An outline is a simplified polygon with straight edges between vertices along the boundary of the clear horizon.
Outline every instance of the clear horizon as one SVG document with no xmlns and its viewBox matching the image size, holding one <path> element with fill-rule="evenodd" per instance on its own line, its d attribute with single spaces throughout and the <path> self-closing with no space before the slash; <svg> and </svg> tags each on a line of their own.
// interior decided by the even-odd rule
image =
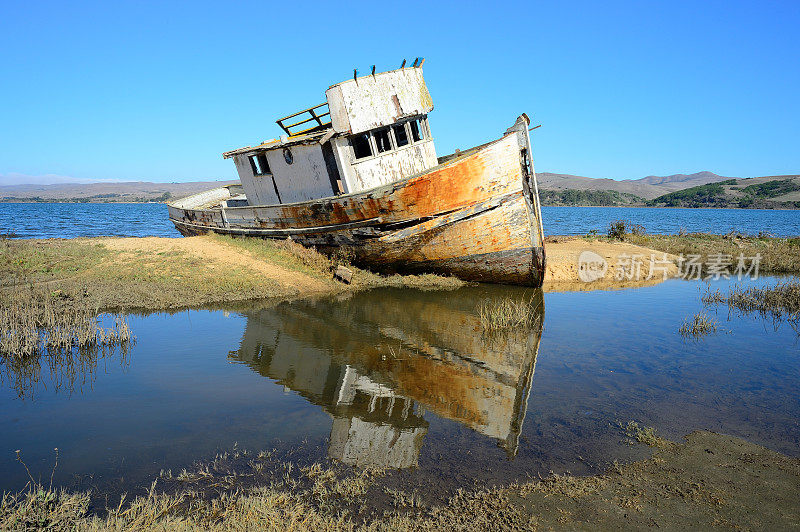
<svg viewBox="0 0 800 532">
<path fill-rule="evenodd" d="M 758 4 L 743 2 L 602 3 L 578 2 L 548 6 L 527 3 L 438 5 L 402 6 L 364 4 L 331 11 L 328 4 L 309 5 L 300 15 L 292 5 L 237 4 L 236 10 L 209 3 L 157 6 L 128 3 L 83 3 L 79 6 L 43 2 L 8 5 L 0 25 L 0 46 L 5 82 L 0 86 L 4 126 L 0 132 L 0 185 L 23 183 L 129 181 L 175 182 L 237 179 L 235 168 L 220 153 L 280 135 L 275 119 L 323 101 L 326 87 L 376 66 L 379 71 L 397 68 L 403 59 L 426 56 L 425 76 L 436 107 L 429 118 L 440 156 L 496 138 L 524 111 L 543 127 L 533 132 L 536 171 L 620 180 L 708 171 L 724 176 L 747 177 L 800 173 L 800 99 L 796 94 L 800 81 L 800 48 L 794 35 L 800 23 L 800 4 L 793 2 Z"/>
</svg>

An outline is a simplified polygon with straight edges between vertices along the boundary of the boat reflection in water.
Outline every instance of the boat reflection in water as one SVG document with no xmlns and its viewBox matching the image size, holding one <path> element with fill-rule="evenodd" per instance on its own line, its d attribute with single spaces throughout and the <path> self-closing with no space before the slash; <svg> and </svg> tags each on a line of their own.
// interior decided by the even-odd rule
<svg viewBox="0 0 800 532">
<path fill-rule="evenodd" d="M 265 310 L 246 312 L 247 323 L 240 349 L 229 355 L 320 406 L 333 417 L 328 456 L 355 466 L 405 468 L 415 466 L 428 428 L 425 411 L 453 420 L 497 441 L 510 458 L 516 455 L 541 336 L 544 308 L 541 291 L 472 287 L 450 292 L 424 292 L 404 290 L 365 292 L 338 299 L 287 303 Z M 484 333 L 478 309 L 481 302 L 507 298 L 522 299 L 534 309 L 535 320 L 529 325 L 491 334 Z"/>
</svg>

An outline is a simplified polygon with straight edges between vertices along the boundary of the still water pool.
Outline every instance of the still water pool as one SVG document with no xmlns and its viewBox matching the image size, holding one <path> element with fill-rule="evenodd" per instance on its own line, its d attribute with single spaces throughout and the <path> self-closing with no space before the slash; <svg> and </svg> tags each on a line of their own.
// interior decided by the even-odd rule
<svg viewBox="0 0 800 532">
<path fill-rule="evenodd" d="M 374 466 L 398 469 L 405 481 L 426 490 L 509 482 L 551 472 L 589 473 L 604 469 L 611 461 L 637 458 L 645 451 L 625 445 L 617 423 L 635 420 L 674 440 L 695 429 L 708 429 L 738 436 L 791 455 L 800 455 L 800 350 L 797 331 L 785 323 L 719 311 L 720 333 L 699 341 L 683 340 L 676 331 L 684 320 L 700 309 L 700 283 L 672 280 L 656 286 L 618 291 L 547 293 L 500 286 L 473 286 L 450 292 L 376 290 L 353 295 L 222 310 L 200 310 L 129 317 L 136 344 L 91 363 L 20 368 L 0 365 L 0 490 L 20 490 L 28 476 L 15 457 L 18 448 L 33 473 L 49 479 L 57 446 L 60 456 L 54 482 L 70 488 L 138 492 L 163 469 L 176 470 L 235 446 L 252 450 L 269 449 L 294 461 L 333 460 L 358 467 Z M 482 300 L 508 298 L 527 301 L 536 311 L 532 325 L 489 335 L 482 332 L 477 309 Z M 770 278 L 750 282 L 775 283 Z"/>
</svg>

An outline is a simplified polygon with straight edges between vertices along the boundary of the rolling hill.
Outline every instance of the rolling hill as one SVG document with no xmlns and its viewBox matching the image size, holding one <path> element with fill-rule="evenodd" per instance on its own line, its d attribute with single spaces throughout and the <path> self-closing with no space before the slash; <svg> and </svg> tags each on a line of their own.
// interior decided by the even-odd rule
<svg viewBox="0 0 800 532">
<path fill-rule="evenodd" d="M 32 184 L 21 184 L 0 186 L 0 202 L 77 202 L 100 203 L 167 201 L 173 198 L 179 198 L 238 181 L 201 181 L 199 182 L 171 183 L 137 182 L 108 182 L 84 184 L 65 183 L 48 185 Z"/>
<path fill-rule="evenodd" d="M 800 176 L 794 175 L 741 178 L 724 177 L 710 172 L 664 176 L 649 176 L 634 180 L 598 179 L 572 175 L 542 172 L 537 174 L 542 205 L 569 206 L 646 206 L 719 207 L 754 208 L 800 208 Z M 166 201 L 186 196 L 236 181 L 200 181 L 181 183 L 125 182 L 110 182 L 83 184 L 19 185 L 0 185 L 0 202 L 89 202 L 93 203 Z"/>
<path fill-rule="evenodd" d="M 668 176 L 649 176 L 634 180 L 616 180 L 605 178 L 591 178 L 566 174 L 546 173 L 537 173 L 537 178 L 540 189 L 551 190 L 584 190 L 615 191 L 620 193 L 629 194 L 649 200 L 671 192 L 691 187 L 727 180 L 732 178 L 718 175 L 712 172 L 704 171 L 692 174 L 676 174 Z"/>
<path fill-rule="evenodd" d="M 755 178 L 731 179 L 685 189 L 669 193 L 655 198 L 647 203 L 650 206 L 686 207 L 761 208 L 800 208 L 800 175 L 785 175 L 783 176 L 770 176 Z"/>
</svg>

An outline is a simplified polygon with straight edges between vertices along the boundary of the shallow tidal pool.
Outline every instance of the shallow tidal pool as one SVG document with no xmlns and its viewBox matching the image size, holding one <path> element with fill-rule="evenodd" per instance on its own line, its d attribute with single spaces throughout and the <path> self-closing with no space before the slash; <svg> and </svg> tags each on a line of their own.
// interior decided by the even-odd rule
<svg viewBox="0 0 800 532">
<path fill-rule="evenodd" d="M 472 286 L 445 293 L 387 289 L 321 299 L 128 317 L 136 343 L 81 363 L 12 367 L 0 362 L 0 490 L 21 490 L 29 476 L 17 459 L 17 449 L 33 475 L 72 489 L 140 494 L 162 470 L 179 470 L 229 449 L 274 450 L 277 457 L 299 463 L 330 460 L 353 466 L 397 469 L 396 481 L 416 489 L 449 492 L 460 487 L 499 485 L 555 472 L 592 473 L 604 470 L 612 462 L 643 458 L 648 450 L 626 444 L 618 424 L 634 420 L 674 440 L 698 428 L 734 435 L 796 457 L 800 451 L 800 337 L 791 324 L 757 316 L 730 314 L 726 306 L 705 311 L 719 322 L 718 333 L 695 341 L 679 336 L 679 326 L 701 308 L 703 283 L 674 280 L 654 286 L 629 290 L 551 293 L 500 286 Z M 485 333 L 478 314 L 481 303 L 505 298 L 523 301 L 534 310 L 532 324 L 505 331 Z M 772 285 L 775 277 L 747 282 Z M 711 287 L 725 289 L 730 283 L 720 280 Z"/>
</svg>

